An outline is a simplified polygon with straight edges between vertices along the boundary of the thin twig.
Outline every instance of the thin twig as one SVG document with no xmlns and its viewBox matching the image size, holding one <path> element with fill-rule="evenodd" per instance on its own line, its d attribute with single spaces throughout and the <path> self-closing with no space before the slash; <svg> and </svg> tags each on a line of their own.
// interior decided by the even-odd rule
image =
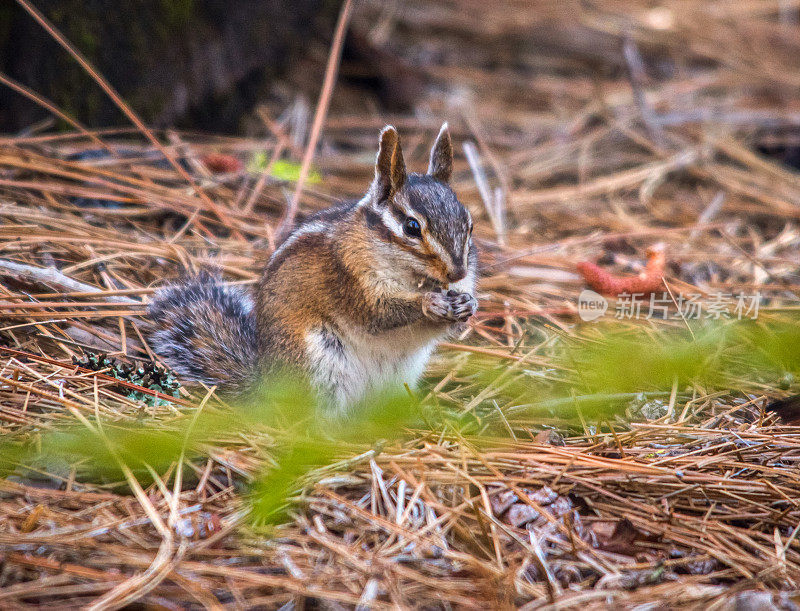
<svg viewBox="0 0 800 611">
<path fill-rule="evenodd" d="M 315 113 L 310 135 L 301 164 L 300 172 L 296 186 L 287 208 L 276 230 L 276 235 L 279 239 L 285 236 L 293 227 L 303 189 L 308 176 L 321 132 L 325 121 L 337 74 L 345 37 L 351 16 L 353 0 L 344 0 L 340 11 L 332 44 L 328 57 L 322 89 Z"/>
</svg>

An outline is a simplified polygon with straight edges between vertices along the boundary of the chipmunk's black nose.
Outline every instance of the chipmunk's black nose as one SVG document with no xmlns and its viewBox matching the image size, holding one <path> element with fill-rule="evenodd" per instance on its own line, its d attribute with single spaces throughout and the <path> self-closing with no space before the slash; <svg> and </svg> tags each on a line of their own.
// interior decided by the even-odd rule
<svg viewBox="0 0 800 611">
<path fill-rule="evenodd" d="M 448 281 L 453 282 L 457 282 L 465 278 L 467 274 L 466 270 L 464 266 L 457 266 L 452 270 L 447 273 L 447 277 Z"/>
</svg>

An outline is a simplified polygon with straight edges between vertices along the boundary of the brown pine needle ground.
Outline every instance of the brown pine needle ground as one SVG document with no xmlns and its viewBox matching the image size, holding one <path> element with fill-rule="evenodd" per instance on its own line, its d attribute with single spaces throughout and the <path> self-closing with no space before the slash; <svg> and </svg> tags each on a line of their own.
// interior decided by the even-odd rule
<svg viewBox="0 0 800 611">
<path fill-rule="evenodd" d="M 150 608 L 315 608 L 433 608 L 755 608 L 797 608 L 800 584 L 800 428 L 763 411 L 769 399 L 784 395 L 777 380 L 740 379 L 723 389 L 695 386 L 643 396 L 614 396 L 629 408 L 601 421 L 565 402 L 544 405 L 534 397 L 509 399 L 502 386 L 528 377 L 559 378 L 552 347 L 560 338 L 593 337 L 590 323 L 578 327 L 579 260 L 595 260 L 615 274 L 638 274 L 648 246 L 663 241 L 669 254 L 665 282 L 672 294 L 760 293 L 764 317 L 799 309 L 800 189 L 797 172 L 767 154 L 800 145 L 800 42 L 796 3 L 603 0 L 595 3 L 457 2 L 384 4 L 369 0 L 354 11 L 352 28 L 378 48 L 392 49 L 399 63 L 385 66 L 424 86 L 414 94 L 417 112 L 378 116 L 356 86 L 338 85 L 313 167 L 300 201 L 300 216 L 364 191 L 370 181 L 378 130 L 390 121 L 402 132 L 408 165 L 420 171 L 442 119 L 448 119 L 457 147 L 454 188 L 476 218 L 476 237 L 482 251 L 481 308 L 467 335 L 442 347 L 420 394 L 471 422 L 473 435 L 454 427 L 439 431 L 410 431 L 401 443 L 343 447 L 339 461 L 319 471 L 284 524 L 268 535 L 251 529 L 244 514 L 243 487 L 264 463 L 271 439 L 262 431 L 221 437 L 204 458 L 175 465 L 144 490 L 130 473 L 125 482 L 89 481 L 68 464 L 35 464 L 0 482 L 0 608 L 116 606 L 136 600 Z M 256 280 L 296 184 L 279 180 L 278 155 L 297 169 L 304 149 L 294 112 L 278 102 L 263 109 L 265 136 L 251 139 L 156 133 L 191 175 L 195 190 L 144 137 L 129 129 L 4 137 L 0 146 L 0 434 L 28 441 L 75 421 L 168 422 L 206 396 L 201 388 L 153 408 L 129 393 L 137 387 L 71 363 L 88 349 L 137 364 L 150 361 L 143 306 L 155 287 L 188 271 L 219 270 L 229 281 L 247 285 Z M 200 161 L 208 153 L 232 155 L 246 164 L 261 153 L 265 173 L 212 174 Z M 474 377 L 474 364 L 504 372 L 488 386 Z M 99 137 L 117 156 L 90 155 Z M 678 318 L 652 328 L 693 324 Z"/>
</svg>

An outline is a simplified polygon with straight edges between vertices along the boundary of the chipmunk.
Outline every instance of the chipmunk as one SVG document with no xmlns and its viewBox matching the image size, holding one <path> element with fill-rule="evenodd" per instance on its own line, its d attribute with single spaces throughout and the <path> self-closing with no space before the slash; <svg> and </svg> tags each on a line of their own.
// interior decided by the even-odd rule
<svg viewBox="0 0 800 611">
<path fill-rule="evenodd" d="M 452 174 L 453 149 L 446 122 L 432 147 L 427 174 L 407 173 L 397 131 L 391 125 L 382 129 L 373 183 L 360 201 L 331 207 L 309 217 L 284 240 L 271 256 L 252 296 L 240 289 L 223 285 L 209 275 L 198 277 L 185 284 L 158 289 L 149 305 L 149 314 L 158 327 L 151 337 L 154 351 L 178 374 L 237 395 L 253 386 L 273 365 L 284 364 L 301 369 L 324 400 L 343 410 L 370 393 L 406 383 L 415 388 L 438 341 L 460 328 L 476 311 L 477 252 L 472 239 L 473 220 L 448 184 Z"/>
</svg>

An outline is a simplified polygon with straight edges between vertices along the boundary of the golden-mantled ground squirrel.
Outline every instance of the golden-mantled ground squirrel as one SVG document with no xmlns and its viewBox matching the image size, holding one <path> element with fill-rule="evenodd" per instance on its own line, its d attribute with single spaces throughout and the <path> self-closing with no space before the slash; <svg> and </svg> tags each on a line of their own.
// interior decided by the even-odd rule
<svg viewBox="0 0 800 611">
<path fill-rule="evenodd" d="M 477 253 L 471 237 L 473 226 L 471 216 L 448 185 L 454 160 L 451 139 L 445 123 L 432 149 L 427 174 L 407 173 L 397 131 L 391 125 L 382 130 L 372 186 L 360 201 L 336 206 L 317 213 L 298 226 L 272 254 L 253 297 L 240 289 L 224 286 L 210 276 L 198 277 L 183 285 L 159 289 L 148 309 L 158 328 L 151 337 L 155 351 L 181 376 L 235 393 L 246 390 L 275 365 L 287 364 L 304 372 L 323 398 L 343 410 L 369 392 L 407 383 L 414 388 L 436 344 L 449 333 L 457 330 L 476 310 Z"/>
</svg>

